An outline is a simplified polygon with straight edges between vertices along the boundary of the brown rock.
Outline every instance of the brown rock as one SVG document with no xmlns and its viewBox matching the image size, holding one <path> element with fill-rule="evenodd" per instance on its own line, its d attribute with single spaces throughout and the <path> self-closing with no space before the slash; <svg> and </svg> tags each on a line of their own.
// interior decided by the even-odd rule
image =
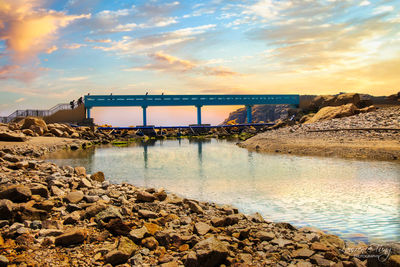
<svg viewBox="0 0 400 267">
<path fill-rule="evenodd" d="M 196 264 L 199 266 L 220 266 L 225 260 L 228 255 L 228 250 L 226 246 L 222 242 L 218 240 L 213 237 L 211 237 L 202 241 L 201 241 L 194 246 L 193 250 L 196 251 L 196 259 L 197 257 Z"/>
<path fill-rule="evenodd" d="M 16 133 L 12 132 L 0 132 L 0 141 L 17 142 L 25 142 L 27 139 L 27 137 L 23 134 Z"/>
<path fill-rule="evenodd" d="M 292 254 L 294 258 L 300 258 L 305 259 L 311 257 L 315 252 L 311 250 L 303 248 L 301 249 L 295 250 Z"/>
<path fill-rule="evenodd" d="M 343 249 L 345 245 L 344 241 L 337 236 L 335 235 L 324 235 L 320 237 L 320 242 L 326 245 L 334 246 L 335 247 L 341 249 Z"/>
<path fill-rule="evenodd" d="M 194 229 L 197 234 L 202 236 L 203 235 L 204 235 L 210 231 L 211 227 L 207 223 L 201 222 L 199 222 L 195 224 Z"/>
<path fill-rule="evenodd" d="M 36 126 L 41 128 L 45 131 L 49 130 L 48 129 L 47 125 L 43 119 L 36 117 L 26 117 L 23 121 L 23 123 L 21 127 L 21 129 L 31 129 L 32 126 Z"/>
<path fill-rule="evenodd" d="M 86 238 L 87 235 L 86 230 L 82 229 L 75 229 L 56 237 L 55 240 L 55 245 L 63 246 L 67 246 L 72 245 L 83 243 L 83 242 Z"/>
<path fill-rule="evenodd" d="M 83 199 L 84 195 L 82 191 L 75 191 L 68 193 L 66 197 L 64 198 L 70 203 L 77 203 L 81 201 Z"/>
<path fill-rule="evenodd" d="M 46 186 L 45 186 L 41 184 L 33 184 L 31 188 L 30 189 L 32 194 L 35 195 L 39 195 L 44 198 L 48 198 L 49 196 L 49 192 Z"/>
<path fill-rule="evenodd" d="M 1 199 L 0 202 L 0 220 L 8 220 L 12 218 L 13 216 L 13 204 L 10 200 L 6 199 Z"/>
<path fill-rule="evenodd" d="M 75 167 L 75 172 L 77 176 L 81 176 L 86 177 L 86 169 L 83 167 Z"/>
<path fill-rule="evenodd" d="M 36 125 L 31 125 L 29 129 L 38 135 L 41 136 L 44 134 L 45 130 L 44 128 Z"/>
<path fill-rule="evenodd" d="M 31 195 L 32 195 L 31 191 L 28 187 L 20 185 L 15 185 L 17 186 L 10 186 L 0 192 L 0 199 L 8 199 L 14 202 L 18 203 L 25 202 L 31 199 Z"/>
<path fill-rule="evenodd" d="M 336 118 L 340 118 L 354 115 L 357 108 L 354 104 L 346 104 L 348 105 L 338 106 L 333 106 L 325 107 L 321 109 L 311 118 L 304 123 L 306 124 L 313 123 L 319 121 L 328 120 Z"/>
<path fill-rule="evenodd" d="M 131 227 L 127 224 L 124 222 L 123 222 L 121 218 L 114 218 L 116 219 L 111 219 L 106 225 L 105 227 L 108 231 L 114 235 L 125 235 L 125 236 L 129 234 L 131 230 Z"/>
<path fill-rule="evenodd" d="M 256 237 L 262 241 L 269 241 L 274 239 L 275 238 L 275 234 L 271 232 L 261 231 L 260 231 L 256 233 Z"/>
<path fill-rule="evenodd" d="M 148 218 L 156 218 L 159 216 L 156 213 L 148 210 L 144 210 L 142 209 L 138 211 L 138 213 L 141 217 Z"/>
<path fill-rule="evenodd" d="M 131 256 L 134 252 L 138 250 L 138 246 L 132 241 L 128 238 L 124 237 L 120 237 L 119 243 L 117 249 L 111 251 L 104 256 L 105 262 L 113 265 L 117 265 L 125 263 Z"/>
<path fill-rule="evenodd" d="M 136 199 L 141 202 L 152 202 L 156 200 L 156 198 L 153 194 L 143 191 L 139 191 L 138 193 L 137 191 Z"/>
<path fill-rule="evenodd" d="M 156 232 L 161 230 L 161 227 L 156 224 L 152 223 L 144 223 L 144 225 L 149 233 L 152 235 L 154 235 Z"/>
<path fill-rule="evenodd" d="M 314 242 L 313 244 L 312 242 L 311 248 L 312 250 L 321 251 L 328 251 L 330 250 L 327 246 L 323 244 L 318 242 Z"/>
<path fill-rule="evenodd" d="M 148 231 L 146 227 L 144 225 L 143 227 L 136 229 L 132 230 L 129 232 L 129 236 L 132 240 L 137 241 L 138 241 L 144 238 L 148 233 Z"/>
<path fill-rule="evenodd" d="M 198 214 L 203 214 L 204 212 L 204 211 L 201 206 L 196 203 L 192 201 L 187 201 L 187 205 L 188 204 L 191 211 Z"/>
<path fill-rule="evenodd" d="M 84 188 L 92 188 L 92 184 L 91 183 L 88 179 L 84 178 L 82 178 L 79 183 L 79 187 Z"/>
<path fill-rule="evenodd" d="M 53 127 L 50 131 L 53 135 L 57 137 L 61 137 L 63 136 L 63 132 L 61 130 L 54 128 Z"/>
<path fill-rule="evenodd" d="M 141 244 L 145 247 L 150 248 L 148 249 L 153 250 L 157 248 L 158 246 L 158 241 L 153 237 L 149 237 L 144 239 L 141 241 Z"/>
<path fill-rule="evenodd" d="M 22 133 L 28 136 L 33 136 L 34 134 L 34 132 L 32 130 L 28 129 L 24 129 L 23 131 L 22 129 Z"/>
<path fill-rule="evenodd" d="M 94 181 L 101 182 L 105 181 L 105 178 L 104 173 L 99 171 L 100 172 L 97 172 L 91 175 L 90 178 Z"/>
<path fill-rule="evenodd" d="M 93 205 L 88 207 L 82 215 L 82 219 L 90 219 L 90 218 L 95 216 L 99 213 L 106 209 L 107 207 L 107 205 L 103 203 L 97 203 Z"/>
</svg>

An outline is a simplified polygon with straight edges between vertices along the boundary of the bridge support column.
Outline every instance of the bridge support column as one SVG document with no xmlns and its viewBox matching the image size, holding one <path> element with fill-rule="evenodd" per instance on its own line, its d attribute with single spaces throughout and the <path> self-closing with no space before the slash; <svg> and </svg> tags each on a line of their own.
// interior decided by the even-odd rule
<svg viewBox="0 0 400 267">
<path fill-rule="evenodd" d="M 200 125 L 202 124 L 201 117 L 201 107 L 203 106 L 199 105 L 201 106 L 196 106 L 197 108 L 197 124 Z"/>
<path fill-rule="evenodd" d="M 90 112 L 91 108 L 86 108 L 86 113 L 87 119 L 90 119 L 91 117 L 91 113 Z"/>
<path fill-rule="evenodd" d="M 247 123 L 252 123 L 252 106 L 250 105 L 246 105 L 247 117 Z"/>
<path fill-rule="evenodd" d="M 142 106 L 143 114 L 143 126 L 147 126 L 147 114 L 146 112 L 147 106 Z"/>
</svg>

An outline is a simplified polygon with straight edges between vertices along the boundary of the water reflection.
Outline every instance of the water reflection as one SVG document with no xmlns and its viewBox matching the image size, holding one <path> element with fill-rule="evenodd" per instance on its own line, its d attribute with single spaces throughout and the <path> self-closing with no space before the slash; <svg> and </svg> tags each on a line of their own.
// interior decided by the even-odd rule
<svg viewBox="0 0 400 267">
<path fill-rule="evenodd" d="M 139 186 L 162 187 L 186 197 L 226 204 L 233 204 L 246 213 L 259 212 L 269 220 L 290 222 L 298 226 L 311 225 L 353 240 L 400 240 L 399 202 L 400 198 L 400 165 L 388 162 L 353 161 L 337 159 L 260 154 L 242 149 L 230 142 L 218 140 L 193 140 L 183 139 L 134 143 L 127 147 L 101 147 L 85 151 L 58 153 L 50 159 L 60 165 L 86 166 L 89 173 L 101 170 L 106 174 L 107 179 L 119 183 L 127 181 Z"/>
</svg>

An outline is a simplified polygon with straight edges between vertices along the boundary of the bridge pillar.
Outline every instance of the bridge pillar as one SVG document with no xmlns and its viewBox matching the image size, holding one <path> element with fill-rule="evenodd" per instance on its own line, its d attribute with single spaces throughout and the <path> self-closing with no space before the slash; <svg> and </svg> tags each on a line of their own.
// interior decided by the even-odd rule
<svg viewBox="0 0 400 267">
<path fill-rule="evenodd" d="M 147 116 L 146 112 L 147 106 L 142 106 L 143 114 L 143 126 L 147 126 Z"/>
<path fill-rule="evenodd" d="M 246 105 L 247 115 L 247 123 L 252 123 L 252 106 L 250 105 Z"/>
<path fill-rule="evenodd" d="M 201 117 L 201 107 L 203 106 L 199 105 L 195 107 L 197 107 L 197 124 L 200 125 L 202 124 Z"/>
<path fill-rule="evenodd" d="M 91 117 L 90 109 L 92 108 L 86 108 L 86 113 L 87 119 L 90 119 Z"/>
</svg>

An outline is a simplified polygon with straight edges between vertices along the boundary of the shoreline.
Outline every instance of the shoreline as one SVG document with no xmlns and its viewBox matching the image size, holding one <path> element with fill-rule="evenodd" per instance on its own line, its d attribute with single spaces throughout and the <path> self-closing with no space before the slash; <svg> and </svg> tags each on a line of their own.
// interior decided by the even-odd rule
<svg viewBox="0 0 400 267">
<path fill-rule="evenodd" d="M 262 152 L 273 153 L 291 154 L 309 156 L 337 157 L 351 159 L 383 160 L 400 163 L 400 122 L 399 117 L 400 111 L 400 107 L 392 107 L 388 108 L 383 108 L 373 112 L 365 113 L 347 117 L 306 124 L 300 124 L 267 131 L 250 138 L 243 142 L 239 143 L 240 147 Z M 390 128 L 393 130 L 387 131 L 382 128 Z"/>
<path fill-rule="evenodd" d="M 32 264 L 46 258 L 51 263 L 55 263 L 61 266 L 110 264 L 115 265 L 126 262 L 130 264 L 149 264 L 165 266 L 201 266 L 215 263 L 228 265 L 241 264 L 256 266 L 366 266 L 368 262 L 377 261 L 376 257 L 356 258 L 357 253 L 366 252 L 369 246 L 361 243 L 356 245 L 311 227 L 305 227 L 298 229 L 287 223 L 266 222 L 259 214 L 245 215 L 233 207 L 183 198 L 171 193 L 167 193 L 162 189 L 140 188 L 130 184 L 111 184 L 106 180 L 101 182 L 101 174 L 86 174 L 84 168 L 61 167 L 33 158 L 21 155 L 35 147 L 44 153 L 88 143 L 86 141 L 74 139 L 67 140 L 48 139 L 44 137 L 27 144 L 22 143 L 14 148 L 7 147 L 6 152 L 14 152 L 19 161 L 11 163 L 18 169 L 6 171 L 2 162 L 0 192 L 15 187 L 30 189 L 31 193 L 25 203 L 9 203 L 5 206 L 17 211 L 17 218 L 13 214 L 0 230 L 0 248 L 5 247 L 9 253 L 0 252 L 11 263 L 23 263 Z M 17 163 L 28 161 L 28 166 L 19 167 Z M 40 208 L 48 210 L 49 217 L 40 212 Z M 82 255 L 81 260 L 74 257 L 73 252 Z M 2 211 L 7 200 L 0 200 Z M 63 265 L 59 257 L 64 258 L 68 264 Z M 33 227 L 32 223 L 41 224 L 40 228 Z M 377 245 L 382 250 L 387 245 Z M 5 147 L 0 142 L 0 150 Z M 33 170 L 29 165 L 37 165 Z M 5 186 L 12 181 L 13 185 Z M 8 178 L 4 181 L 5 173 Z"/>
</svg>

